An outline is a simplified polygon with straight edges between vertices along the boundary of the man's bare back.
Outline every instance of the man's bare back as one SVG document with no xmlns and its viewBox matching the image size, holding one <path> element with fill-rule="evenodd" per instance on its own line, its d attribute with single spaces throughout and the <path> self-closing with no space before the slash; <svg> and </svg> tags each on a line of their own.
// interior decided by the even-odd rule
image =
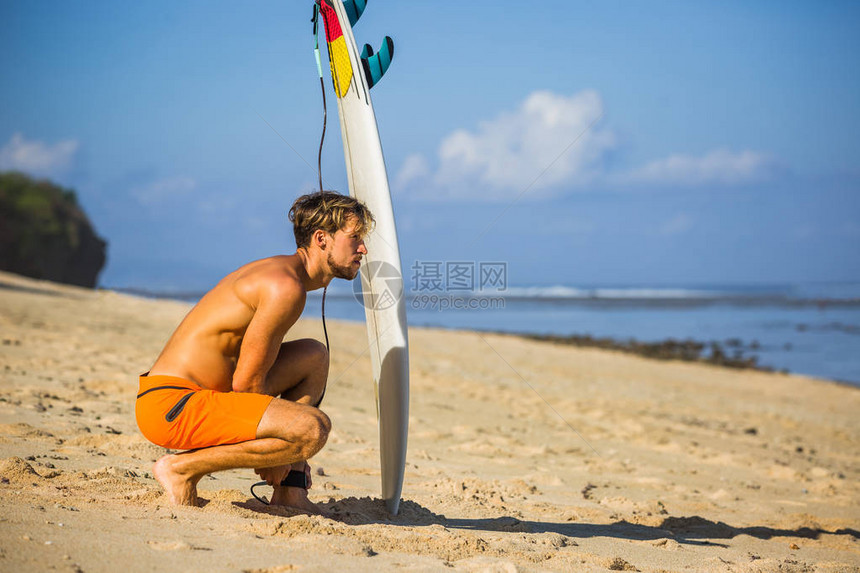
<svg viewBox="0 0 860 573">
<path fill-rule="evenodd" d="M 259 349 L 247 348 L 242 352 L 248 330 L 264 300 L 270 304 L 279 304 L 285 307 L 272 312 L 289 318 L 301 316 L 307 294 L 299 275 L 305 272 L 298 254 L 262 259 L 245 265 L 225 277 L 199 301 L 183 320 L 169 340 L 151 370 L 151 374 L 172 375 L 190 380 L 205 388 L 222 392 L 237 391 L 255 391 L 265 394 L 265 380 L 261 378 Z M 247 344 L 258 343 L 252 337 Z M 259 322 L 266 317 L 258 317 L 255 321 Z"/>
</svg>

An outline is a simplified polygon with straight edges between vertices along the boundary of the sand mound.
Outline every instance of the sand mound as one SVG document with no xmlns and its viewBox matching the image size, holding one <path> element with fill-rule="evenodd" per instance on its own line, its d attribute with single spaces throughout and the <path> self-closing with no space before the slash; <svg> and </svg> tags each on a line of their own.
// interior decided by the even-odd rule
<svg viewBox="0 0 860 573">
<path fill-rule="evenodd" d="M 4 483 L 19 484 L 29 484 L 40 481 L 44 478 L 35 471 L 31 465 L 24 460 L 18 457 L 5 458 L 0 464 L 0 478 Z"/>
</svg>

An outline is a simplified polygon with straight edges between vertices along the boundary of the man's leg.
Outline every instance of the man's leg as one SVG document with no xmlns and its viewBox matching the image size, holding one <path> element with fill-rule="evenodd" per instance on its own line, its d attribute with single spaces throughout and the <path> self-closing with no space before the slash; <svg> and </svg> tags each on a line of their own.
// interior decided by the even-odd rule
<svg viewBox="0 0 860 573">
<path fill-rule="evenodd" d="M 197 505 L 196 485 L 203 476 L 213 472 L 236 468 L 252 468 L 281 466 L 310 458 L 325 445 L 331 427 L 329 418 L 317 408 L 276 398 L 270 403 L 257 428 L 257 439 L 235 444 L 217 446 L 164 456 L 154 466 L 153 473 L 164 488 L 173 503 L 185 505 Z"/>
<path fill-rule="evenodd" d="M 312 339 L 302 339 L 283 343 L 275 362 L 267 376 L 267 383 L 273 390 L 272 394 L 281 398 L 302 404 L 316 405 L 324 394 L 328 376 L 329 364 L 328 352 L 324 344 Z"/>
<path fill-rule="evenodd" d="M 278 356 L 267 377 L 267 384 L 274 390 L 273 394 L 282 398 L 299 404 L 318 405 L 325 391 L 329 368 L 329 356 L 325 345 L 313 339 L 303 339 L 282 343 Z M 275 505 L 286 505 L 312 511 L 316 509 L 307 498 L 307 491 L 301 488 L 286 487 L 270 481 L 274 488 L 271 503 Z M 261 469 L 257 473 L 269 481 L 273 474 L 286 473 L 278 468 Z M 305 458 L 294 463 L 290 469 L 303 472 L 307 466 Z"/>
</svg>

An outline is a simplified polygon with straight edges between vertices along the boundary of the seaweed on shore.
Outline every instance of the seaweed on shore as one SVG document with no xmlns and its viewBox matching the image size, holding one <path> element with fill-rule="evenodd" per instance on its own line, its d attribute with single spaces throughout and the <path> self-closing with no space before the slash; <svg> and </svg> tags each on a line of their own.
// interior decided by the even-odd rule
<svg viewBox="0 0 860 573">
<path fill-rule="evenodd" d="M 597 348 L 620 351 L 660 360 L 676 360 L 705 363 L 738 369 L 748 369 L 771 372 L 775 370 L 771 367 L 759 365 L 757 356 L 744 355 L 744 344 L 738 339 L 732 339 L 722 343 L 716 341 L 704 342 L 691 339 L 681 340 L 669 339 L 652 343 L 633 340 L 622 341 L 610 338 L 599 338 L 588 335 L 544 335 L 523 333 L 516 335 L 527 339 L 583 347 Z M 754 341 L 748 348 L 755 350 L 759 348 L 758 342 Z"/>
</svg>

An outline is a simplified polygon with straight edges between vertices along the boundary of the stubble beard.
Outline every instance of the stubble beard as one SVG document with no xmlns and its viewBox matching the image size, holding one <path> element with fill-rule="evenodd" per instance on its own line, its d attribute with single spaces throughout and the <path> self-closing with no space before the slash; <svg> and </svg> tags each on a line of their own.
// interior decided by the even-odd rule
<svg viewBox="0 0 860 573">
<path fill-rule="evenodd" d="M 353 269 L 352 265 L 339 265 L 334 262 L 331 251 L 327 256 L 327 263 L 335 278 L 350 280 L 354 280 L 358 273 L 359 268 Z"/>
</svg>

